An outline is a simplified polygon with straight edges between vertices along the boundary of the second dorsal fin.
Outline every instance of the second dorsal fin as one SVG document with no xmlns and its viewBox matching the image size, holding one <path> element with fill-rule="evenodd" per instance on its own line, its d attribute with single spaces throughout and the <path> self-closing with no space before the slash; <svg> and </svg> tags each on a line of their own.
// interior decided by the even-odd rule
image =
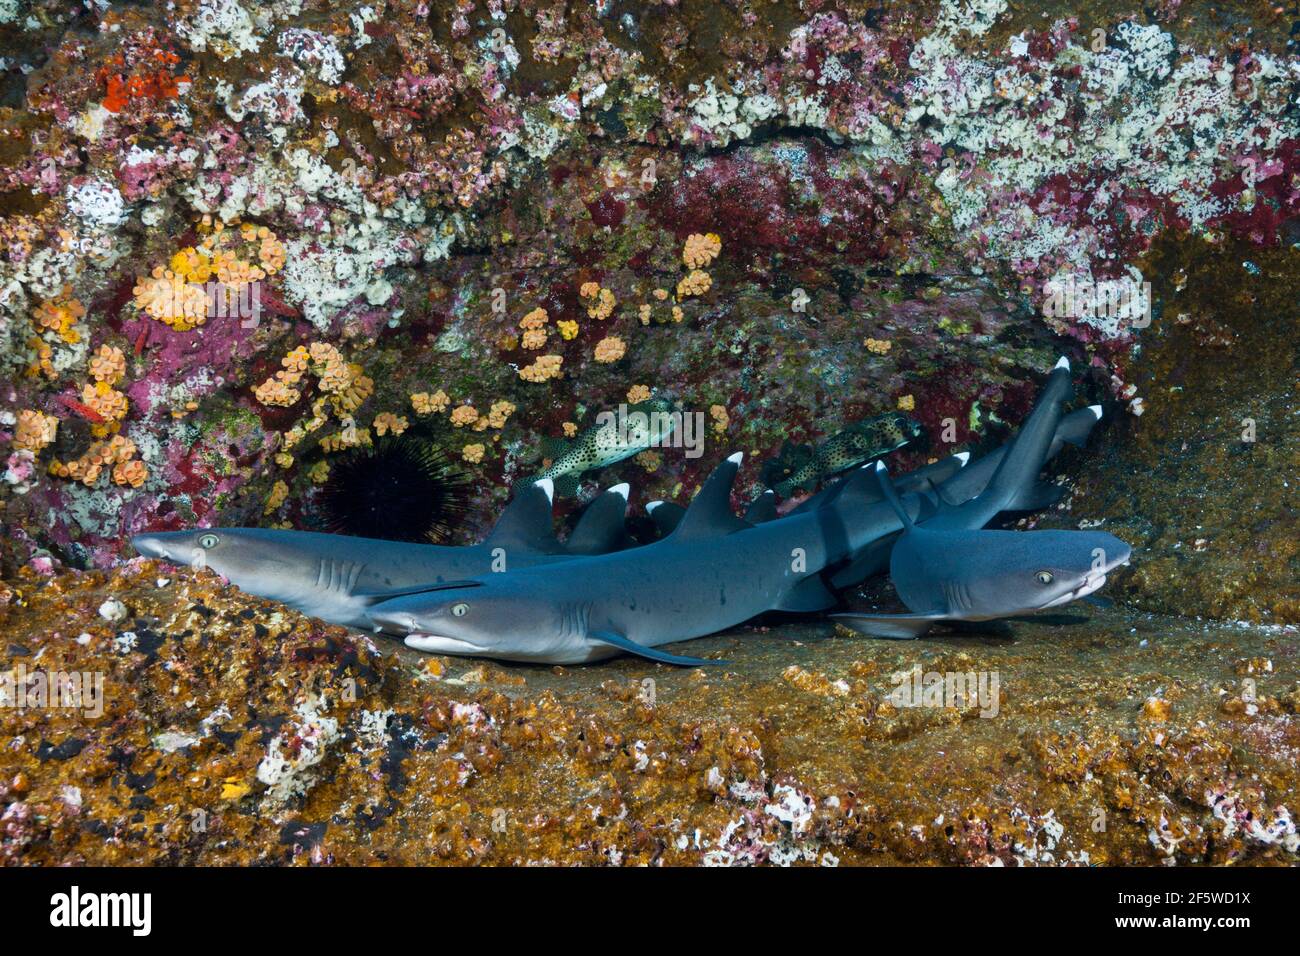
<svg viewBox="0 0 1300 956">
<path fill-rule="evenodd" d="M 602 554 L 621 549 L 626 544 L 625 520 L 629 489 L 629 485 L 625 483 L 613 486 L 598 496 L 587 506 L 566 543 L 566 551 L 571 554 L 580 555 Z"/>
<path fill-rule="evenodd" d="M 743 456 L 743 452 L 737 452 L 720 463 L 706 480 L 672 533 L 673 538 L 679 540 L 729 534 L 738 530 L 750 527 L 749 523 L 735 515 L 731 506 L 731 490 Z"/>
<path fill-rule="evenodd" d="M 500 516 L 484 543 L 489 545 L 507 547 L 543 553 L 556 553 L 562 549 L 552 530 L 552 510 L 553 484 L 550 479 L 540 479 L 532 484 L 519 488 Z"/>
</svg>

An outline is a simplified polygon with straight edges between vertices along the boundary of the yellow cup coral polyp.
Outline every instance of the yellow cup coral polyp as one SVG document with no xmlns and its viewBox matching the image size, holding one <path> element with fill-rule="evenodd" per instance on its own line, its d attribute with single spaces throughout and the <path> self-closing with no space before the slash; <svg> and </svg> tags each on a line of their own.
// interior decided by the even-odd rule
<svg viewBox="0 0 1300 956">
<path fill-rule="evenodd" d="M 606 363 L 616 362 L 623 357 L 626 352 L 626 344 L 619 336 L 609 336 L 597 343 L 594 353 L 594 357 L 597 362 Z"/>
<path fill-rule="evenodd" d="M 129 402 L 125 394 L 114 389 L 106 381 L 100 381 L 92 385 L 86 385 L 83 390 L 81 402 L 109 422 L 117 422 L 125 418 L 129 407 Z"/>
<path fill-rule="evenodd" d="M 132 441 L 118 434 L 106 441 L 93 442 L 81 457 L 65 464 L 57 461 L 51 462 L 49 472 L 57 477 L 69 478 L 90 487 L 97 483 L 105 468 L 109 468 L 114 484 L 136 488 L 141 487 L 149 474 L 147 467 L 142 461 L 134 459 L 137 449 Z"/>
<path fill-rule="evenodd" d="M 85 316 L 85 310 L 81 303 L 70 296 L 70 289 L 65 288 L 61 298 L 44 302 L 35 310 L 35 321 L 40 328 L 56 335 L 66 344 L 75 344 L 81 341 L 81 334 L 77 327 L 78 322 Z"/>
<path fill-rule="evenodd" d="M 676 291 L 679 298 L 702 295 L 711 287 L 711 277 L 704 271 L 697 269 L 691 272 L 679 282 Z"/>
<path fill-rule="evenodd" d="M 38 453 L 55 439 L 59 419 L 36 410 L 26 409 L 18 412 L 17 421 L 13 444 L 16 449 Z"/>
<path fill-rule="evenodd" d="M 124 376 L 126 367 L 125 357 L 121 350 L 104 343 L 92 356 L 90 362 L 90 371 L 93 378 L 98 382 L 103 382 L 110 386 L 114 385 Z"/>
<path fill-rule="evenodd" d="M 455 427 L 462 427 L 476 423 L 479 417 L 477 410 L 472 405 L 462 405 L 453 410 L 450 416 L 450 422 Z"/>
<path fill-rule="evenodd" d="M 502 400 L 493 403 L 490 408 L 487 418 L 487 422 L 491 427 L 499 429 L 504 427 L 508 418 L 516 409 L 515 405 L 507 401 Z"/>
<path fill-rule="evenodd" d="M 170 270 L 156 267 L 151 277 L 143 280 L 133 288 L 135 305 L 146 313 L 177 331 L 187 331 L 203 324 L 206 320 L 208 305 L 208 296 L 203 286 L 190 283 Z"/>
<path fill-rule="evenodd" d="M 444 391 L 440 390 L 432 394 L 422 392 L 411 394 L 410 399 L 414 411 L 420 415 L 439 413 L 445 411 L 449 404 L 449 398 Z"/>
<path fill-rule="evenodd" d="M 563 357 L 558 355 L 544 355 L 538 357 L 532 364 L 519 370 L 519 377 L 526 381 L 540 383 L 560 376 Z"/>
<path fill-rule="evenodd" d="M 119 485 L 128 485 L 133 488 L 138 488 L 142 486 L 148 475 L 148 471 L 144 463 L 138 460 L 122 462 L 114 466 L 112 474 L 113 481 Z"/>
<path fill-rule="evenodd" d="M 698 269 L 708 264 L 719 254 L 721 247 L 720 237 L 714 233 L 706 234 L 692 234 L 687 237 L 683 252 L 683 262 L 689 269 Z"/>
<path fill-rule="evenodd" d="M 373 427 L 376 434 L 382 436 L 390 432 L 395 436 L 400 435 L 408 428 L 408 420 L 403 416 L 398 416 L 390 412 L 383 412 L 376 416 L 373 422 Z"/>
</svg>

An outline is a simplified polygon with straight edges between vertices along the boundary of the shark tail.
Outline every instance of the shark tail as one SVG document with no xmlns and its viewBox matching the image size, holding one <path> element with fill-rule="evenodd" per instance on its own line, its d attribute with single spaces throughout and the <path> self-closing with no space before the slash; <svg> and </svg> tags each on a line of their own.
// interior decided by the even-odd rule
<svg viewBox="0 0 1300 956">
<path fill-rule="evenodd" d="M 987 497 L 989 507 L 1000 504 L 989 517 L 998 510 L 1009 510 L 1008 505 L 1021 495 L 1025 489 L 1032 487 L 1052 445 L 1057 427 L 1063 416 L 1063 406 L 1073 392 L 1069 362 L 1063 356 L 1053 369 L 1030 415 L 1014 438 L 981 498 Z"/>
<path fill-rule="evenodd" d="M 1095 424 L 1103 417 L 1102 405 L 1092 405 L 1065 415 L 1058 424 L 1048 457 L 1054 457 L 1065 442 L 1080 448 L 1085 445 Z"/>
</svg>

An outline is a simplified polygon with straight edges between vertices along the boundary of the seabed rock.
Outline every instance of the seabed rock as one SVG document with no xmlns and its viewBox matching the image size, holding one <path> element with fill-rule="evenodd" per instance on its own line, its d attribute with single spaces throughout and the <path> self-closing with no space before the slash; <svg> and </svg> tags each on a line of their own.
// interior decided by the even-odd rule
<svg viewBox="0 0 1300 956">
<path fill-rule="evenodd" d="M 585 4 L 530 0 L 72 5 L 0 3 L 0 657 L 0 835 L 5 863 L 919 863 L 1018 864 L 1295 863 L 1300 431 L 1294 400 L 1300 342 L 1300 140 L 1293 33 L 1283 6 L 1105 0 L 1062 14 L 996 1 Z M 604 410 L 664 394 L 702 422 L 703 455 L 656 448 L 587 475 L 577 495 L 556 501 L 562 523 L 601 486 L 628 482 L 634 515 L 649 500 L 686 500 L 723 455 L 744 450 L 736 506 L 761 491 L 760 466 L 787 443 L 813 445 L 850 422 L 901 410 L 930 436 L 887 457 L 891 472 L 999 444 L 1027 413 L 1040 376 L 1067 354 L 1080 398 L 1107 411 L 1090 445 L 1052 463 L 1067 498 L 1021 526 L 1107 529 L 1134 546 L 1133 568 L 1112 577 L 1113 610 L 1068 610 L 1078 623 L 1016 622 L 1008 635 L 946 634 L 903 645 L 848 637 L 825 624 L 767 622 L 699 642 L 734 662 L 720 671 L 673 671 L 628 660 L 556 670 L 430 657 L 302 617 L 196 572 L 136 560 L 130 535 L 204 524 L 320 528 L 331 467 L 346 451 L 402 434 L 434 447 L 469 477 L 470 506 L 448 543 L 477 542 L 518 480 L 542 470 L 544 442 L 578 435 Z"/>
</svg>

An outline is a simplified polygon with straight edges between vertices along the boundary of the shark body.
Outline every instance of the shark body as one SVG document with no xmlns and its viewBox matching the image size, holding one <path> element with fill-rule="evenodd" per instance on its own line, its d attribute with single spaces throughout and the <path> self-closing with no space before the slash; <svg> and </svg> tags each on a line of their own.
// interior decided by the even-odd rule
<svg viewBox="0 0 1300 956">
<path fill-rule="evenodd" d="M 1019 507 L 1027 493 L 1034 494 L 1038 463 L 1051 452 L 1062 417 L 1061 406 L 1071 392 L 1068 366 L 1058 364 L 1034 409 L 980 493 L 956 505 L 948 502 L 926 521 L 915 521 L 900 499 L 882 462 L 875 466 L 882 493 L 906 529 L 890 550 L 889 572 L 899 596 L 912 613 L 899 615 L 851 613 L 833 616 L 858 632 L 892 638 L 916 638 L 939 622 L 970 622 L 987 621 L 1056 607 L 1090 595 L 1105 583 L 1107 573 L 1130 559 L 1130 546 L 1111 534 L 1092 531 L 1006 531 L 982 529 L 997 513 Z"/>
<path fill-rule="evenodd" d="M 815 507 L 756 524 L 737 518 L 730 508 L 730 491 L 742 456 L 737 453 L 717 467 L 667 538 L 641 548 L 577 560 L 563 569 L 536 566 L 488 579 L 394 597 L 376 606 L 370 616 L 385 632 L 404 636 L 408 646 L 431 652 L 561 664 L 592 662 L 625 651 L 666 663 L 695 665 L 709 662 L 662 652 L 659 647 L 725 630 L 769 610 L 808 612 L 826 610 L 838 603 L 820 578 L 824 570 L 849 562 L 868 547 L 938 506 L 931 490 L 883 500 L 872 472 L 861 468 L 843 481 Z M 1004 473 L 998 500 L 1018 500 L 1023 488 L 1002 489 L 1014 483 L 1032 484 L 1054 439 L 1059 413 L 1046 430 L 1046 441 L 1022 442 L 1009 449 L 994 474 Z M 935 488 L 940 494 L 965 468 Z M 1060 378 L 1054 374 L 1049 391 Z"/>
<path fill-rule="evenodd" d="M 327 622 L 365 629 L 374 627 L 368 612 L 378 601 L 408 588 L 419 588 L 503 572 L 530 565 L 573 560 L 576 555 L 593 554 L 623 546 L 628 485 L 617 485 L 597 497 L 588 507 L 565 545 L 556 540 L 551 527 L 552 490 L 549 481 L 543 480 L 521 489 L 507 506 L 489 536 L 479 545 L 445 546 L 312 532 L 255 528 L 214 528 L 140 534 L 131 540 L 139 554 L 179 564 L 208 567 L 248 593 L 278 601 Z"/>
</svg>

